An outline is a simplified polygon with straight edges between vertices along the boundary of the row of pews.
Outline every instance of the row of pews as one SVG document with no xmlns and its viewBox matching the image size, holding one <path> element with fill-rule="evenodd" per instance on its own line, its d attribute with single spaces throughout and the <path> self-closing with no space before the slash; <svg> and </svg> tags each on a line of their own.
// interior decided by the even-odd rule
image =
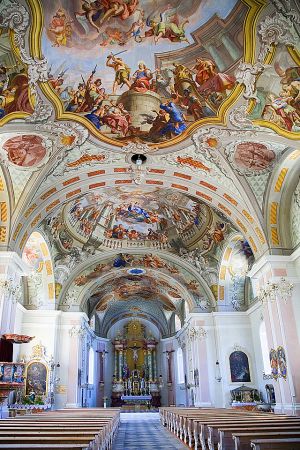
<svg viewBox="0 0 300 450">
<path fill-rule="evenodd" d="M 62 409 L 47 413 L 36 414 L 8 419 L 4 419 L 0 421 L 0 449 L 43 449 L 52 450 L 56 449 L 65 450 L 107 450 L 112 448 L 112 443 L 119 424 L 120 416 L 120 411 L 117 409 L 90 408 L 92 409 Z"/>
<path fill-rule="evenodd" d="M 252 449 L 259 450 L 300 450 L 300 417 L 283 415 L 277 415 L 270 413 L 250 411 L 244 411 L 232 409 L 204 408 L 186 408 L 162 407 L 159 411 L 162 424 L 172 432 L 191 448 L 206 450 L 248 450 Z"/>
</svg>

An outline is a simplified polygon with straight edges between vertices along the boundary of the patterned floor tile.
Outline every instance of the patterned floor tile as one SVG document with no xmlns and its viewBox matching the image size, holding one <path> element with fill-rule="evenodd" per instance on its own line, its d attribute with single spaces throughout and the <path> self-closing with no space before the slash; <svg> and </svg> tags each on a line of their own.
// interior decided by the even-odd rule
<svg viewBox="0 0 300 450">
<path fill-rule="evenodd" d="M 161 425 L 158 413 L 121 413 L 121 422 L 112 450 L 185 450 L 188 448 L 180 442 L 180 441 Z"/>
</svg>

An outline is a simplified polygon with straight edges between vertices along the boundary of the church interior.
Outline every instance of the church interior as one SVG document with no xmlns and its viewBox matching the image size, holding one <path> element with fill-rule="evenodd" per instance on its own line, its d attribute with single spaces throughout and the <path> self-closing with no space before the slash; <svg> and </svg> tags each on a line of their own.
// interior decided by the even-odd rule
<svg viewBox="0 0 300 450">
<path fill-rule="evenodd" d="M 296 0 L 1 0 L 0 9 L 0 449 L 24 448 L 100 450 L 181 449 L 300 450 L 300 14 L 300 3 Z"/>
</svg>

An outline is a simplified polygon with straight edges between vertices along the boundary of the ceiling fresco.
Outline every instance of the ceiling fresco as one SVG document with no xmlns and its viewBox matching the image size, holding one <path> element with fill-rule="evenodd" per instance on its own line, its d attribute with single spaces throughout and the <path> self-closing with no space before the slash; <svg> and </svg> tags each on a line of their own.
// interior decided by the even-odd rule
<svg viewBox="0 0 300 450">
<path fill-rule="evenodd" d="M 47 96 L 53 99 L 62 116 L 71 117 L 83 123 L 102 140 L 118 145 L 130 141 L 164 144 L 182 139 L 203 120 L 222 118 L 223 106 L 236 88 L 235 68 L 244 55 L 249 58 L 250 51 L 244 48 L 244 25 L 249 31 L 250 23 L 244 24 L 243 18 L 248 17 L 246 13 L 251 10 L 255 16 L 258 11 L 257 3 L 251 1 L 243 3 L 235 0 L 218 1 L 172 0 L 168 1 L 144 0 L 115 1 L 111 0 L 90 2 L 81 0 L 71 1 L 66 0 L 49 2 L 45 0 L 40 2 L 40 15 L 37 19 L 37 33 L 35 45 L 46 57 L 49 63 Z M 43 34 L 39 41 L 39 28 Z"/>
<path fill-rule="evenodd" d="M 128 248 L 133 246 L 147 248 L 162 248 L 177 253 L 196 244 L 201 254 L 213 253 L 216 246 L 223 242 L 230 231 L 234 229 L 225 217 L 194 197 L 167 189 L 143 189 L 113 188 L 91 193 L 80 197 L 66 204 L 59 213 L 49 216 L 44 220 L 42 227 L 53 247 L 57 260 L 64 259 L 69 255 L 77 255 L 80 260 L 79 250 L 92 252 L 119 247 Z"/>
<path fill-rule="evenodd" d="M 166 332 L 171 314 L 183 319 L 184 297 L 191 311 L 203 312 L 246 309 L 250 302 L 245 287 L 245 277 L 254 261 L 267 254 L 288 254 L 298 235 L 296 199 L 291 204 L 291 227 L 294 238 L 287 238 L 283 223 L 281 202 L 297 184 L 294 178 L 299 161 L 300 111 L 299 2 L 290 0 L 293 20 L 281 1 L 245 0 L 1 0 L 0 10 L 0 244 L 21 255 L 32 270 L 38 273 L 51 271 L 48 290 L 54 308 L 106 315 L 106 325 L 124 315 L 137 314 L 160 318 Z M 32 297 L 37 278 L 32 278 L 27 306 L 39 308 L 40 290 Z M 50 248 L 46 266 L 42 248 L 33 241 L 37 230 Z M 228 248 L 233 255 L 225 261 Z"/>
<path fill-rule="evenodd" d="M 299 57 L 294 50 L 288 51 L 285 46 L 279 46 L 273 53 L 272 64 L 268 65 L 265 71 L 259 78 L 257 82 L 257 98 L 255 101 L 255 105 L 250 114 L 250 119 L 262 119 L 264 126 L 274 127 L 274 125 L 286 131 L 296 133 L 299 138 L 300 126 L 300 102 L 299 97 L 300 81 L 300 66 L 296 64 L 296 60 L 299 64 Z"/>
<path fill-rule="evenodd" d="M 174 226 L 181 233 L 190 230 L 195 225 L 201 227 L 206 221 L 207 211 L 205 207 L 200 208 L 200 204 L 182 194 L 175 194 L 171 191 L 157 189 L 149 192 L 144 192 L 140 190 L 125 191 L 120 189 L 111 189 L 98 193 L 92 193 L 79 198 L 67 205 L 64 216 L 68 227 L 87 240 L 94 232 L 98 238 L 104 237 L 121 240 L 125 239 L 132 240 L 151 240 L 167 243 L 174 232 Z"/>
<path fill-rule="evenodd" d="M 2 123 L 7 121 L 13 113 L 24 113 L 20 115 L 23 117 L 25 112 L 27 114 L 32 114 L 34 110 L 34 99 L 32 98 L 28 79 L 27 66 L 21 62 L 18 56 L 18 49 L 15 47 L 12 34 L 6 29 L 1 28 L 0 31 L 1 51 L 0 60 L 0 119 Z"/>
</svg>

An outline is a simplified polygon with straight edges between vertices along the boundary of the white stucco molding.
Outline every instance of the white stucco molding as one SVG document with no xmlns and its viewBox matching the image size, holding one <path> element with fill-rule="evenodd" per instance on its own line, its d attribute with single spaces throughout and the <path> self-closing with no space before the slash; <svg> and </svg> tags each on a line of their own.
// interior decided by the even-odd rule
<svg viewBox="0 0 300 450">
<path fill-rule="evenodd" d="M 17 272 L 18 275 L 23 276 L 27 276 L 31 274 L 32 270 L 29 265 L 25 262 L 23 260 L 16 252 L 8 251 L 1 251 L 0 254 L 0 265 L 4 265 L 8 269 L 13 272 Z"/>
<path fill-rule="evenodd" d="M 271 267 L 284 265 L 285 267 L 289 264 L 294 263 L 300 258 L 300 246 L 290 255 L 264 255 L 254 264 L 252 268 L 248 273 L 248 277 L 253 278 L 257 278 L 264 267 L 269 265 Z M 298 281 L 299 283 L 299 277 L 298 278 L 295 273 L 295 282 Z"/>
</svg>

